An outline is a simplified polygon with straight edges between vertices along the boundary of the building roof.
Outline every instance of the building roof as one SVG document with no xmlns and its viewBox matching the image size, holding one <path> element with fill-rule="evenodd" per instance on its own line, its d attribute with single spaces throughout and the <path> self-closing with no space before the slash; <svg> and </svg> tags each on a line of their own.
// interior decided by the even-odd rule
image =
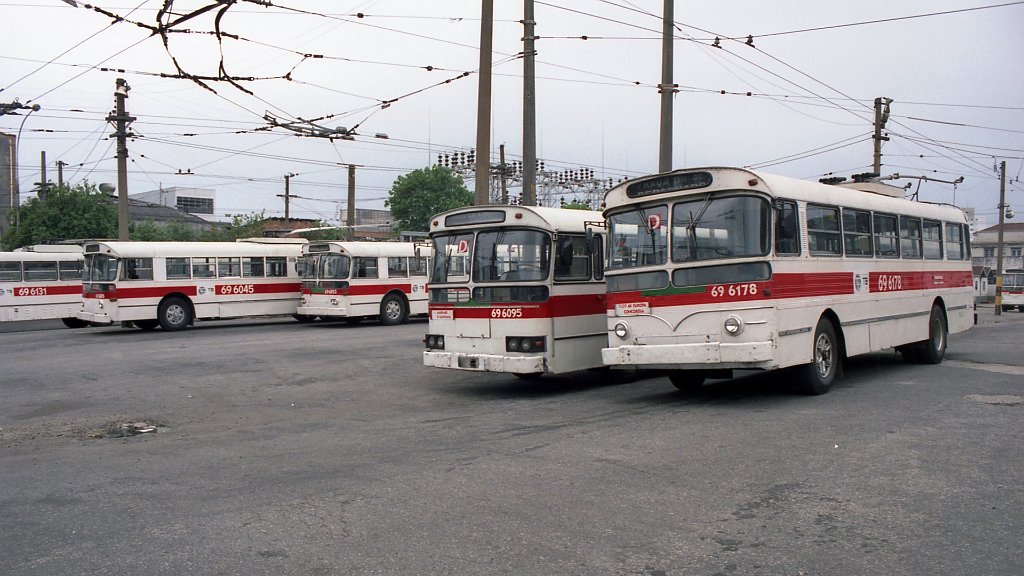
<svg viewBox="0 0 1024 576">
<path fill-rule="evenodd" d="M 1003 224 L 1003 232 L 1024 232 L 1024 222 L 1007 223 L 1008 222 Z M 999 224 L 980 230 L 979 233 L 988 232 L 999 232 Z"/>
<path fill-rule="evenodd" d="M 199 217 L 171 207 L 144 201 L 129 197 L 128 204 L 129 220 L 135 222 L 153 221 L 155 223 L 179 222 L 194 226 L 200 226 L 204 228 L 209 228 L 211 223 Z M 110 195 L 111 202 L 117 204 L 117 196 Z"/>
</svg>

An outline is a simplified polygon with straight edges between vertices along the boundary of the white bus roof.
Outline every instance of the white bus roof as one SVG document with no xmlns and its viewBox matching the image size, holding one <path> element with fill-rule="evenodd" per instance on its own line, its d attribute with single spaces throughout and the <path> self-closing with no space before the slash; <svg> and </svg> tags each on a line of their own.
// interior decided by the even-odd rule
<svg viewBox="0 0 1024 576">
<path fill-rule="evenodd" d="M 669 198 L 679 193 L 672 191 L 670 186 L 663 192 L 656 191 L 632 198 L 627 195 L 629 185 L 640 182 L 653 181 L 659 178 L 689 174 L 706 173 L 711 175 L 711 182 L 700 186 L 700 180 L 694 180 L 694 186 L 679 192 L 700 194 L 702 190 L 745 190 L 762 192 L 777 197 L 823 204 L 902 214 L 908 214 L 947 221 L 966 222 L 966 217 L 961 209 L 951 205 L 911 201 L 868 190 L 824 184 L 817 182 L 729 167 L 703 167 L 681 170 L 629 180 L 612 188 L 606 195 L 607 212 L 620 206 L 644 202 L 653 202 L 663 198 Z"/>
<path fill-rule="evenodd" d="M 56 253 L 81 253 L 83 249 L 81 245 L 73 244 L 41 244 L 25 246 L 14 250 L 14 252 Z"/>
<path fill-rule="evenodd" d="M 557 232 L 584 232 L 589 224 L 603 223 L 604 219 L 601 212 L 560 208 L 528 206 L 485 205 L 455 209 L 435 215 L 431 220 L 430 232 L 434 233 L 443 230 L 457 230 L 461 228 L 498 227 L 531 227 L 545 229 Z M 494 218 L 481 218 L 476 221 L 471 217 L 465 217 L 465 223 L 459 223 L 458 215 L 480 214 L 493 213 Z"/>
<path fill-rule="evenodd" d="M 318 253 L 339 253 L 357 257 L 416 257 L 416 243 L 406 242 L 380 242 L 338 241 L 315 241 L 307 244 L 302 247 L 303 254 Z"/>
<path fill-rule="evenodd" d="M 290 243 L 286 244 L 246 242 L 97 242 L 86 244 L 85 254 L 106 254 L 121 258 L 162 257 L 267 256 L 300 256 L 302 245 Z"/>
<path fill-rule="evenodd" d="M 11 262 L 21 262 L 25 261 L 32 262 L 38 262 L 43 261 L 47 262 L 60 261 L 82 260 L 82 255 L 81 251 L 43 252 L 21 251 L 16 250 L 11 252 L 0 252 L 0 261 Z"/>
</svg>

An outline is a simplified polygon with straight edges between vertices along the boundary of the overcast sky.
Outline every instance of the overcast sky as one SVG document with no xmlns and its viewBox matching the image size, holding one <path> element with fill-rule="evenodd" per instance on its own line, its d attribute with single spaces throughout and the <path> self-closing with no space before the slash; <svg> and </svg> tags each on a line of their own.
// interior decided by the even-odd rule
<svg viewBox="0 0 1024 576">
<path fill-rule="evenodd" d="M 47 151 L 49 180 L 56 181 L 55 162 L 63 160 L 65 181 L 116 182 L 115 150 L 105 118 L 112 108 L 115 79 L 123 76 L 132 89 L 127 103 L 137 137 L 129 142 L 129 193 L 176 186 L 216 189 L 218 215 L 262 212 L 283 216 L 284 175 L 292 172 L 292 216 L 335 220 L 348 186 L 345 164 L 357 164 L 357 208 L 381 208 L 395 177 L 436 162 L 437 154 L 475 147 L 481 5 L 479 0 L 275 0 L 273 8 L 239 0 L 221 15 L 220 30 L 238 38 L 214 36 L 216 9 L 174 26 L 166 41 L 152 33 L 164 0 L 99 0 L 94 5 L 126 19 L 118 23 L 97 11 L 58 0 L 0 0 L 0 101 L 41 105 L 31 116 L 0 116 L 0 132 L 21 133 L 20 184 L 25 192 L 39 179 L 39 152 Z M 955 204 L 973 207 L 991 225 L 997 220 L 999 180 L 995 164 L 1007 161 L 1007 202 L 1024 219 L 1024 58 L 1024 2 L 1001 3 L 975 0 L 723 1 L 676 2 L 674 167 L 746 166 L 805 179 L 870 171 L 872 159 L 872 101 L 877 97 L 893 98 L 881 172 L 963 181 L 955 190 Z M 662 0 L 536 1 L 538 154 L 549 171 L 590 167 L 598 178 L 632 177 L 657 172 Z M 510 161 L 522 156 L 522 1 L 495 0 L 492 161 L 503 143 Z M 355 141 L 302 137 L 266 121 L 267 112 L 280 119 L 315 119 L 322 128 L 357 127 Z M 919 189 L 923 201 L 954 202 L 953 185 L 927 181 Z M 177 1 L 173 12 L 187 15 L 215 0 Z M 253 79 L 197 83 L 178 77 L 179 69 L 188 75 Z"/>
</svg>

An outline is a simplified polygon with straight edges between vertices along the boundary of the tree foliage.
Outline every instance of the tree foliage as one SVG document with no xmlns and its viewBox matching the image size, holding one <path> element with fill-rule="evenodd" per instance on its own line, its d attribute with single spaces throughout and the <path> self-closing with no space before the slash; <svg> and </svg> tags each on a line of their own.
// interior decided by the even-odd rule
<svg viewBox="0 0 1024 576">
<path fill-rule="evenodd" d="M 86 182 L 75 186 L 54 187 L 43 197 L 30 198 L 20 209 L 20 225 L 14 229 L 15 215 L 13 210 L 8 214 L 11 227 L 5 234 L 3 240 L 4 247 L 15 248 L 54 240 L 75 239 L 108 238 L 117 237 L 118 225 L 117 206 L 111 203 L 107 194 L 99 191 L 96 185 Z"/>
<path fill-rule="evenodd" d="M 561 208 L 565 209 L 584 210 L 589 211 L 595 209 L 588 203 L 583 201 L 576 200 L 568 202 L 561 205 Z"/>
<path fill-rule="evenodd" d="M 385 205 L 390 208 L 392 217 L 403 231 L 427 231 L 432 217 L 440 212 L 471 205 L 475 195 L 465 187 L 462 177 L 442 166 L 434 166 L 429 168 L 418 169 L 397 178 L 392 187 Z"/>
</svg>

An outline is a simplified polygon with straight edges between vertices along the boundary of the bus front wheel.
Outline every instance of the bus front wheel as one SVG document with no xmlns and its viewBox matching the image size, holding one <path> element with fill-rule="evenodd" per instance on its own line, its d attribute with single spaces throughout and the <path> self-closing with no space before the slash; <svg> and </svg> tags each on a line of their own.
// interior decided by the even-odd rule
<svg viewBox="0 0 1024 576">
<path fill-rule="evenodd" d="M 61 318 L 63 323 L 66 327 L 74 329 L 81 328 L 88 326 L 88 322 L 76 318 L 70 317 L 65 318 Z"/>
<path fill-rule="evenodd" d="M 671 372 L 668 376 L 669 380 L 678 390 L 691 392 L 697 390 L 702 387 L 707 375 L 705 370 L 678 370 Z"/>
<path fill-rule="evenodd" d="M 178 297 L 169 297 L 162 302 L 158 309 L 158 319 L 161 327 L 167 331 L 177 331 L 185 328 L 192 322 L 192 315 L 191 308 L 187 302 L 183 299 Z"/>
<path fill-rule="evenodd" d="M 819 320 L 814 333 L 811 363 L 801 367 L 800 389 L 804 394 L 818 395 L 828 393 L 840 367 L 841 357 L 835 330 L 831 321 L 824 317 Z"/>
<path fill-rule="evenodd" d="M 388 326 L 401 324 L 406 320 L 408 312 L 404 300 L 399 296 L 395 294 L 389 294 L 382 300 L 380 311 L 380 322 L 384 325 Z"/>
</svg>

